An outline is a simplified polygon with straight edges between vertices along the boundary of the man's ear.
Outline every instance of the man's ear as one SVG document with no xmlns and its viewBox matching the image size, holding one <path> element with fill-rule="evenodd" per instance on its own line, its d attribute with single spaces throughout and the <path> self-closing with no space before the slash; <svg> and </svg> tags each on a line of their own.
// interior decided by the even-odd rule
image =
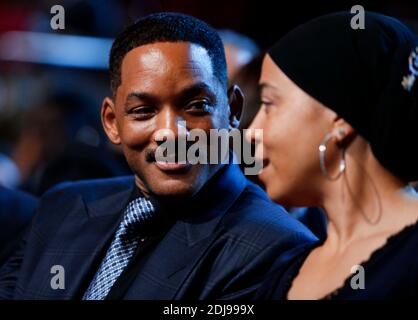
<svg viewBox="0 0 418 320">
<path fill-rule="evenodd" d="M 101 117 L 103 128 L 111 142 L 118 145 L 121 144 L 118 127 L 116 120 L 115 105 L 111 98 L 107 97 L 102 101 L 101 113 Z"/>
<path fill-rule="evenodd" d="M 234 128 L 238 128 L 239 124 L 239 120 L 241 116 L 244 102 L 244 97 L 242 92 L 240 88 L 236 85 L 232 85 L 229 89 L 227 93 L 228 95 L 228 101 L 230 108 L 230 115 L 229 119 L 230 127 Z"/>
</svg>

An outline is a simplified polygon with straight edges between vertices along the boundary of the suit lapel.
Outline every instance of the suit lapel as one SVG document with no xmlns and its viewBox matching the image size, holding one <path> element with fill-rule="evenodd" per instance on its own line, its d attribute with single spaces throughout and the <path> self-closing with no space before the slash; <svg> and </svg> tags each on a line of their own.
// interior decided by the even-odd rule
<svg viewBox="0 0 418 320">
<path fill-rule="evenodd" d="M 121 214 L 129 199 L 133 186 L 133 182 L 131 186 L 112 195 L 91 201 L 79 197 L 78 201 L 74 204 L 74 209 L 66 216 L 57 233 L 59 237 L 56 241 L 52 241 L 54 248 L 50 248 L 49 252 L 55 252 L 54 256 L 47 260 L 64 267 L 66 276 L 66 286 L 65 290 L 54 290 L 54 295 L 58 294 L 58 298 L 74 298 L 81 297 L 98 268 L 108 246 L 112 239 L 121 218 Z M 48 296 L 52 293 L 49 287 Z"/>
<path fill-rule="evenodd" d="M 149 257 L 147 262 L 132 286 L 131 297 L 128 292 L 127 298 L 135 298 L 134 295 L 150 289 L 150 282 L 143 283 L 144 279 L 153 279 L 154 283 L 160 283 L 156 287 L 156 299 L 174 299 L 181 298 L 188 286 L 187 281 L 190 274 L 212 244 L 216 240 L 221 229 L 219 225 L 225 214 L 242 192 L 247 183 L 239 168 L 235 165 L 227 165 L 205 186 L 194 201 L 195 205 L 190 208 L 186 218 L 177 220 Z"/>
</svg>

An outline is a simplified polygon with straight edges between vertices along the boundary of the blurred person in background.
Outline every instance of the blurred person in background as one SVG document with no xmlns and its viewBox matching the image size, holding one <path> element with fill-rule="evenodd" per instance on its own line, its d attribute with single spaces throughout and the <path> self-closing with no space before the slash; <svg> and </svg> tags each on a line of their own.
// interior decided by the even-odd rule
<svg viewBox="0 0 418 320">
<path fill-rule="evenodd" d="M 49 188 L 60 182 L 123 175 L 129 173 L 128 168 L 116 160 L 110 151 L 105 148 L 103 131 L 100 127 L 100 122 L 94 107 L 84 98 L 72 92 L 57 92 L 45 98 L 44 102 L 27 110 L 24 114 L 20 132 L 16 142 L 12 147 L 9 156 L 9 166 L 11 160 L 14 165 L 16 178 L 15 186 L 36 195 L 40 195 Z M 3 167 L 6 172 L 6 165 L 0 163 L 0 174 Z"/>
<path fill-rule="evenodd" d="M 0 186 L 0 266 L 10 257 L 13 251 L 17 246 L 23 235 L 25 229 L 29 224 L 35 212 L 35 208 L 37 204 L 37 199 L 34 197 L 20 191 L 11 190 L 7 188 Z M 0 288 L 1 293 L 2 288 Z"/>
<path fill-rule="evenodd" d="M 232 30 L 226 29 L 218 30 L 218 32 L 224 45 L 226 60 L 227 61 L 228 79 L 230 80 L 234 78 L 241 68 L 247 64 L 259 54 L 259 48 L 255 41 L 249 37 L 245 35 Z"/>
</svg>

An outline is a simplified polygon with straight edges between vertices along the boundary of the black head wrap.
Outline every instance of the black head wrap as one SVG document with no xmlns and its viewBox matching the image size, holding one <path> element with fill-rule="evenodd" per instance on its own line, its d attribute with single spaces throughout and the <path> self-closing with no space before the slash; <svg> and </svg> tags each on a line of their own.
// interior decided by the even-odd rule
<svg viewBox="0 0 418 320">
<path fill-rule="evenodd" d="M 350 22 L 354 15 L 344 12 L 339 12 L 320 17 L 296 28 L 286 35 L 269 50 L 268 54 L 286 75 L 304 91 L 335 112 L 349 123 L 370 143 L 373 153 L 382 165 L 404 181 L 418 181 L 418 158 L 416 150 L 418 145 L 418 62 L 418 43 L 417 36 L 398 20 L 380 14 L 365 12 L 365 29 L 352 29 Z M 417 79 L 413 85 L 414 73 Z"/>
</svg>

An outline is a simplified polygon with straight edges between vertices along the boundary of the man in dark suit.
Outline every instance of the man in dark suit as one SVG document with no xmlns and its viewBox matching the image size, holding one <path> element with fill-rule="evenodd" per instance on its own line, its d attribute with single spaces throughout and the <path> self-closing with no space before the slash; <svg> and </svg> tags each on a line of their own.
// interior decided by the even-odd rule
<svg viewBox="0 0 418 320">
<path fill-rule="evenodd" d="M 11 254 L 20 238 L 20 236 L 29 224 L 33 216 L 37 202 L 36 198 L 28 194 L 18 191 L 13 190 L 0 186 L 0 266 L 4 263 Z"/>
<path fill-rule="evenodd" d="M 213 129 L 224 129 L 237 125 L 236 117 L 242 105 L 242 96 L 236 85 L 227 91 L 226 66 L 222 43 L 215 31 L 204 23 L 194 18 L 179 14 L 157 14 L 143 18 L 125 30 L 114 42 L 110 56 L 111 85 L 113 96 L 104 99 L 102 107 L 102 122 L 107 135 L 113 143 L 122 145 L 125 157 L 134 173 L 134 178 L 128 177 L 64 184 L 48 192 L 41 200 L 36 217 L 20 251 L 0 271 L 0 297 L 20 299 L 230 299 L 252 298 L 272 263 L 278 259 L 284 263 L 317 240 L 305 227 L 268 199 L 260 188 L 247 181 L 236 164 L 180 162 L 178 148 L 173 161 L 160 161 L 158 149 L 169 140 L 180 141 L 179 121 L 187 132 L 197 129 L 207 134 Z M 161 139 L 160 133 L 168 131 L 174 135 Z"/>
</svg>

